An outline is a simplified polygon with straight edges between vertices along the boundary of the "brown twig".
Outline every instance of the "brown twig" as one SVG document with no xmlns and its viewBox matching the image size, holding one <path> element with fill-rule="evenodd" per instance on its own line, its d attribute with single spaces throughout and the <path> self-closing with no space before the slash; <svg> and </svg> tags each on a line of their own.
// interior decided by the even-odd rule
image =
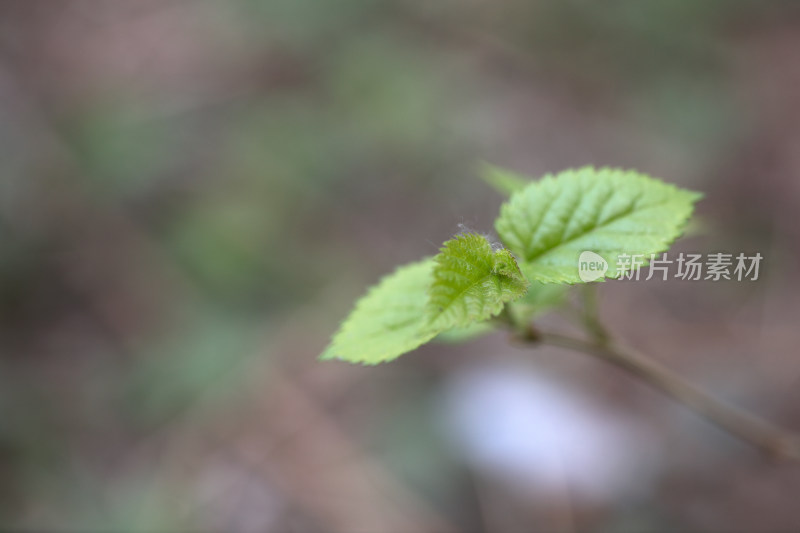
<svg viewBox="0 0 800 533">
<path fill-rule="evenodd" d="M 764 420 L 742 411 L 717 399 L 686 381 L 680 376 L 653 360 L 632 350 L 620 348 L 608 340 L 598 341 L 588 341 L 560 334 L 540 332 L 532 328 L 522 339 L 531 342 L 561 347 L 595 356 L 628 372 L 690 409 L 703 418 L 743 441 L 752 445 L 771 457 L 796 461 L 800 461 L 800 437 L 785 431 Z"/>
</svg>

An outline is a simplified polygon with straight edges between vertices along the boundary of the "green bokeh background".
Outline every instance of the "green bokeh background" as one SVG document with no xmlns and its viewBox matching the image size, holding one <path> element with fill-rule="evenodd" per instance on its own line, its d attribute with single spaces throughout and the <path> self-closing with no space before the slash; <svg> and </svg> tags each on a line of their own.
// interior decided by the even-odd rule
<svg viewBox="0 0 800 533">
<path fill-rule="evenodd" d="M 619 334 L 712 391 L 790 427 L 800 427 L 797 350 L 800 150 L 800 7 L 796 2 L 635 0 L 596 1 L 232 0 L 3 1 L 0 5 L 0 529 L 50 531 L 665 531 L 788 531 L 800 527 L 795 500 L 800 481 L 794 466 L 765 464 L 753 453 L 622 376 L 573 356 L 526 353 L 498 334 L 460 346 L 431 345 L 390 365 L 368 368 L 315 361 L 330 335 L 364 288 L 397 265 L 432 253 L 462 225 L 488 232 L 503 197 L 476 178 L 485 161 L 535 176 L 585 164 L 631 167 L 707 194 L 700 208 L 703 229 L 677 246 L 697 251 L 760 251 L 766 258 L 759 283 L 607 285 L 601 291 L 608 322 Z M 614 411 L 640 419 L 668 451 L 640 494 L 564 503 L 550 494 L 531 495 L 475 468 L 450 444 L 439 412 L 446 383 L 463 368 L 499 361 L 530 363 Z M 566 522 L 551 510 L 571 508 Z"/>
</svg>

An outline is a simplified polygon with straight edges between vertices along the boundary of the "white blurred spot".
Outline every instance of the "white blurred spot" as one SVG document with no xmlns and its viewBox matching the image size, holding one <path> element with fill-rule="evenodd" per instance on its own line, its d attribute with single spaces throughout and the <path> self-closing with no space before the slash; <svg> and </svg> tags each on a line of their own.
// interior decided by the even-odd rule
<svg viewBox="0 0 800 533">
<path fill-rule="evenodd" d="M 527 369 L 495 367 L 484 367 L 465 370 L 455 374 L 445 388 L 442 412 L 454 446 L 460 450 L 467 462 L 487 475 L 504 480 L 523 490 L 542 491 L 557 494 L 567 490 L 573 495 L 594 501 L 605 501 L 637 490 L 648 481 L 657 465 L 658 455 L 651 432 L 630 417 L 596 406 L 573 390 L 566 389 Z"/>
</svg>

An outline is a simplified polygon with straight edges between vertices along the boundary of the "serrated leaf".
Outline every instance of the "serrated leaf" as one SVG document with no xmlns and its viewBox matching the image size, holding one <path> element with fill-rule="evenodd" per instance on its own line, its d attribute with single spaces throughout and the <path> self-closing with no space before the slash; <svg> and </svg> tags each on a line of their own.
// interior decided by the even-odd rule
<svg viewBox="0 0 800 533">
<path fill-rule="evenodd" d="M 514 172 L 487 164 L 483 168 L 480 174 L 481 179 L 501 194 L 505 195 L 509 195 L 524 188 L 531 183 L 530 179 Z"/>
<path fill-rule="evenodd" d="M 540 282 L 534 281 L 530 285 L 525 295 L 511 304 L 507 309 L 512 315 L 515 323 L 527 322 L 563 304 L 571 286 L 564 284 L 544 284 Z M 438 335 L 435 340 L 440 342 L 453 344 L 468 341 L 496 331 L 499 326 L 491 321 L 475 322 L 468 326 L 445 330 Z"/>
<path fill-rule="evenodd" d="M 582 251 L 592 251 L 603 257 L 610 264 L 605 277 L 615 277 L 617 273 L 617 259 L 620 254 L 641 254 L 648 259 L 650 254 L 664 252 L 682 232 L 693 210 L 694 203 L 701 198 L 701 194 L 676 187 L 636 172 L 616 169 L 585 168 L 565 171 L 555 176 L 548 176 L 514 193 L 503 206 L 495 227 L 502 240 L 520 259 L 529 278 L 547 283 L 579 283 L 578 258 Z"/>
<path fill-rule="evenodd" d="M 438 255 L 434 258 L 433 281 L 429 291 L 428 322 L 432 328 L 440 330 L 468 326 L 473 323 L 487 319 L 501 311 L 505 303 L 524 295 L 528 284 L 520 271 L 516 261 L 509 251 L 504 249 L 495 251 L 487 239 L 479 234 L 467 233 L 446 242 Z"/>
<path fill-rule="evenodd" d="M 418 347 L 434 337 L 439 332 L 429 327 L 425 315 L 429 288 L 433 280 L 434 261 L 429 258 L 399 268 L 392 274 L 385 277 L 357 302 L 355 308 L 334 336 L 330 345 L 322 355 L 320 359 L 339 359 L 356 363 L 375 364 L 393 359 Z"/>
</svg>

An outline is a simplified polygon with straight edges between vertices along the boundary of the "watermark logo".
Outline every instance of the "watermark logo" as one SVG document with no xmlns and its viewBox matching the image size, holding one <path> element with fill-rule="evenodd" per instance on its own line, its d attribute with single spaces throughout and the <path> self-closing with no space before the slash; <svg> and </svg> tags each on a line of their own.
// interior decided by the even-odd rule
<svg viewBox="0 0 800 533">
<path fill-rule="evenodd" d="M 595 252 L 589 251 L 584 251 L 579 255 L 578 266 L 578 273 L 581 280 L 585 282 L 590 282 L 602 278 L 608 270 L 609 266 L 606 260 Z"/>
<path fill-rule="evenodd" d="M 696 254 L 690 253 L 680 253 L 673 260 L 666 254 L 623 254 L 618 255 L 615 267 L 616 279 L 638 280 L 642 279 L 649 280 L 655 277 L 664 281 L 671 277 L 678 279 L 694 281 L 703 280 L 718 281 L 722 280 L 757 281 L 759 277 L 759 269 L 763 257 L 759 252 L 752 255 L 723 253 Z M 585 282 L 594 281 L 603 277 L 609 268 L 607 261 L 595 252 L 583 250 L 578 259 L 578 271 L 580 279 Z"/>
</svg>

